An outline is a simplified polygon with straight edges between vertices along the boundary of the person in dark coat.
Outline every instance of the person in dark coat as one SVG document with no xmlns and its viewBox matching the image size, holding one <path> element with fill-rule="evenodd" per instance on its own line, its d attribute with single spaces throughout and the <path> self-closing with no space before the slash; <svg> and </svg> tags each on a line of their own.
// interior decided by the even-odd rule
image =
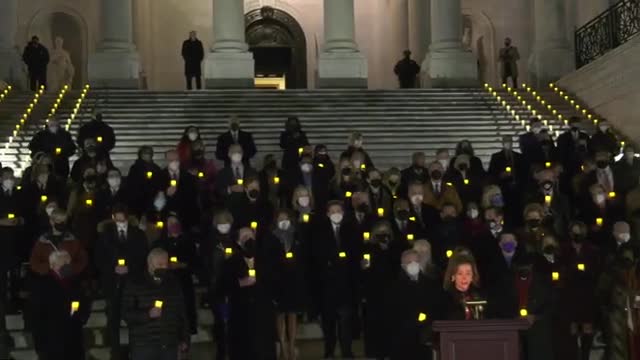
<svg viewBox="0 0 640 360">
<path fill-rule="evenodd" d="M 298 314 L 302 314 L 306 308 L 306 291 L 307 287 L 305 278 L 306 272 L 305 246 L 309 244 L 303 244 L 302 234 L 298 231 L 298 225 L 292 211 L 282 209 L 276 212 L 276 221 L 270 234 L 266 235 L 264 240 L 269 263 L 273 265 L 273 291 L 277 314 L 276 327 L 280 344 L 280 353 L 283 359 L 296 359 L 296 340 L 298 325 Z"/>
<path fill-rule="evenodd" d="M 116 142 L 114 131 L 110 126 L 103 121 L 103 113 L 99 112 L 93 115 L 92 120 L 84 124 L 79 128 L 77 136 L 77 144 L 82 148 L 80 149 L 85 150 L 84 145 L 86 139 L 94 139 L 98 153 L 108 156 L 115 146 Z"/>
<path fill-rule="evenodd" d="M 200 278 L 203 274 L 202 269 L 202 264 L 198 256 L 195 243 L 182 228 L 181 224 L 176 213 L 169 213 L 166 222 L 166 231 L 156 242 L 152 244 L 151 248 L 160 248 L 166 251 L 169 255 L 169 269 L 173 273 L 180 283 L 182 290 L 188 325 L 191 334 L 197 334 L 197 317 L 195 292 L 193 280 L 194 273 Z"/>
<path fill-rule="evenodd" d="M 388 292 L 389 326 L 386 330 L 389 340 L 383 340 L 388 342 L 390 346 L 390 359 L 395 360 L 428 360 L 432 358 L 431 341 L 431 323 L 439 318 L 442 298 L 441 278 L 432 278 L 422 271 L 419 262 L 420 256 L 416 250 L 407 250 L 402 254 L 401 261 L 402 271 L 397 274 Z M 388 313 L 384 311 L 381 315 Z"/>
<path fill-rule="evenodd" d="M 473 320 L 474 316 L 473 309 L 465 303 L 472 301 L 484 300 L 480 290 L 480 277 L 474 260 L 471 256 L 458 254 L 453 256 L 448 264 L 444 277 L 443 287 L 445 292 L 443 296 L 442 311 L 441 317 L 445 320 Z"/>
<path fill-rule="evenodd" d="M 335 166 L 328 153 L 327 147 L 321 144 L 316 146 L 314 150 L 313 165 L 314 167 L 313 172 L 317 179 L 313 181 L 316 185 L 313 190 L 313 197 L 315 202 L 316 208 L 324 209 L 329 200 L 329 185 L 335 174 Z"/>
<path fill-rule="evenodd" d="M 620 145 L 616 136 L 611 128 L 609 122 L 603 119 L 598 124 L 596 131 L 592 136 L 588 144 L 589 150 L 592 155 L 596 155 L 596 153 L 601 151 L 605 151 L 611 154 L 617 155 L 620 151 Z"/>
<path fill-rule="evenodd" d="M 640 159 L 635 157 L 635 149 L 633 145 L 625 145 L 623 158 L 616 162 L 613 167 L 614 179 L 616 180 L 614 185 L 617 196 L 624 197 L 638 185 L 638 180 L 640 177 Z"/>
<path fill-rule="evenodd" d="M 415 61 L 411 59 L 411 50 L 406 50 L 403 52 L 404 58 L 397 63 L 394 68 L 394 72 L 398 78 L 401 89 L 412 88 L 416 88 L 417 76 L 420 72 L 420 67 Z"/>
<path fill-rule="evenodd" d="M 373 212 L 380 215 L 379 209 L 382 209 L 382 217 L 387 218 L 392 214 L 394 199 L 389 189 L 383 184 L 382 177 L 382 172 L 374 168 L 368 170 L 366 176 L 366 180 L 368 187 L 368 195 L 370 204 Z"/>
<path fill-rule="evenodd" d="M 112 211 L 112 222 L 105 226 L 94 249 L 94 256 L 101 279 L 101 286 L 107 302 L 107 341 L 111 348 L 111 360 L 126 359 L 125 355 L 120 348 L 120 331 L 122 292 L 126 282 L 132 277 L 139 277 L 145 273 L 147 250 L 147 240 L 145 234 L 138 228 L 130 223 L 127 209 L 122 204 L 116 204 Z"/>
<path fill-rule="evenodd" d="M 238 144 L 233 144 L 228 149 L 229 153 L 228 158 L 230 159 L 229 163 L 225 163 L 225 167 L 218 173 L 215 187 L 218 198 L 224 200 L 229 195 L 236 192 L 240 192 L 244 191 L 244 181 L 254 178 L 257 176 L 256 170 L 246 163 L 243 162 L 243 148 Z"/>
<path fill-rule="evenodd" d="M 130 167 L 127 177 L 127 183 L 130 188 L 136 190 L 131 192 L 127 204 L 132 213 L 139 217 L 149 208 L 152 207 L 155 198 L 159 191 L 163 191 L 167 188 L 161 184 L 161 169 L 153 160 L 154 153 L 152 148 L 148 146 L 142 146 L 138 152 L 138 158 Z"/>
<path fill-rule="evenodd" d="M 204 58 L 204 51 L 202 42 L 196 37 L 196 31 L 190 31 L 189 38 L 183 42 L 181 54 L 185 63 L 185 74 L 187 86 L 187 90 L 192 90 L 192 80 L 195 76 L 196 83 L 196 87 L 198 90 L 202 88 L 201 79 L 201 63 Z"/>
<path fill-rule="evenodd" d="M 131 192 L 126 183 L 123 183 L 123 179 L 120 170 L 116 168 L 108 170 L 106 186 L 100 189 L 96 195 L 102 205 L 105 212 L 101 220 L 107 219 L 112 213 L 112 209 L 119 204 L 125 205 L 129 199 L 130 192 Z"/>
<path fill-rule="evenodd" d="M 359 291 L 361 299 L 363 316 L 364 348 L 366 357 L 380 359 L 387 357 L 390 353 L 389 343 L 387 337 L 391 319 L 387 315 L 388 308 L 387 299 L 387 292 L 393 282 L 394 277 L 397 273 L 398 259 L 391 251 L 390 246 L 393 242 L 391 226 L 387 221 L 382 220 L 375 224 L 371 231 L 370 239 L 364 243 L 360 260 Z"/>
<path fill-rule="evenodd" d="M 425 154 L 422 152 L 417 152 L 412 154 L 412 162 L 411 166 L 402 170 L 401 175 L 401 180 L 399 192 L 397 195 L 402 196 L 406 196 L 409 184 L 417 182 L 422 184 L 426 183 L 429 178 L 428 172 L 425 167 L 426 161 Z"/>
<path fill-rule="evenodd" d="M 198 193 L 196 177 L 191 174 L 182 168 L 176 150 L 168 150 L 165 155 L 168 166 L 159 173 L 161 188 L 166 191 L 167 199 L 167 211 L 176 211 L 178 215 L 185 232 L 190 232 L 195 227 L 200 224 L 200 209 L 197 204 L 197 199 Z"/>
<path fill-rule="evenodd" d="M 3 294 L 0 300 L 0 319 L 3 319 L 7 312 L 7 298 L 11 298 L 12 303 L 17 300 L 18 290 L 16 286 L 16 282 L 19 278 L 19 272 L 15 269 L 22 259 L 18 251 L 19 241 L 22 240 L 23 228 L 25 221 L 24 197 L 21 191 L 17 190 L 15 186 L 15 180 L 12 169 L 7 167 L 2 169 L 1 173 L 0 200 L 0 237 L 3 241 L 0 241 L 0 294 Z M 6 341 L 9 335 L 7 332 L 5 321 L 0 321 L 0 357 L 9 358 L 8 345 Z M 7 274 L 11 272 L 11 282 L 13 285 L 11 289 L 8 288 L 8 279 Z"/>
<path fill-rule="evenodd" d="M 267 200 L 262 197 L 259 182 L 256 178 L 249 178 L 246 182 L 241 191 L 233 192 L 225 199 L 225 206 L 232 214 L 237 227 L 251 226 L 252 222 L 257 227 L 257 232 L 261 233 L 268 230 L 273 218 L 273 205 Z"/>
<path fill-rule="evenodd" d="M 456 162 L 458 156 L 465 155 L 469 156 L 469 162 L 467 170 L 470 178 L 473 177 L 484 178 L 485 172 L 482 162 L 479 157 L 475 156 L 475 152 L 472 143 L 468 140 L 462 140 L 457 144 L 456 149 L 455 156 L 451 159 L 450 163 L 449 168 L 456 166 Z"/>
<path fill-rule="evenodd" d="M 282 164 L 282 169 L 286 172 L 294 171 L 298 168 L 299 160 L 302 153 L 301 149 L 309 144 L 306 134 L 302 129 L 298 117 L 289 116 L 285 124 L 285 131 L 281 132 L 280 137 L 280 147 L 283 151 Z"/>
<path fill-rule="evenodd" d="M 236 244 L 235 239 L 234 219 L 230 212 L 225 209 L 216 213 L 213 218 L 213 227 L 207 240 L 203 244 L 200 249 L 202 253 L 207 254 L 203 256 L 207 272 L 210 276 L 208 282 L 209 290 L 208 294 L 209 304 L 213 313 L 214 321 L 214 336 L 216 344 L 216 359 L 226 359 L 228 351 L 228 323 L 230 310 L 228 300 L 224 291 L 224 277 L 223 271 L 226 262 L 233 254 L 239 250 Z"/>
<path fill-rule="evenodd" d="M 273 291 L 273 269 L 264 253 L 265 249 L 262 238 L 256 239 L 256 233 L 251 228 L 241 228 L 238 233 L 237 244 L 237 251 L 225 262 L 223 271 L 225 287 L 225 293 L 229 300 L 230 310 L 229 322 L 230 342 L 230 360 L 254 359 L 259 360 L 276 360 L 274 324 L 275 320 L 275 313 Z"/>
<path fill-rule="evenodd" d="M 54 160 L 54 168 L 56 175 L 65 180 L 69 174 L 69 158 L 75 154 L 76 147 L 69 132 L 61 128 L 57 118 L 53 117 L 47 122 L 47 128 L 39 131 L 34 135 L 29 144 L 29 149 L 31 152 L 32 156 L 39 152 L 42 152 L 51 156 Z"/>
<path fill-rule="evenodd" d="M 252 134 L 241 130 L 239 120 L 236 116 L 232 116 L 229 122 L 230 126 L 230 130 L 222 134 L 217 138 L 216 149 L 216 158 L 219 160 L 224 161 L 226 168 L 231 163 L 230 152 L 230 147 L 235 144 L 240 145 L 242 149 L 242 163 L 249 166 L 249 161 L 254 157 L 257 151 Z"/>
<path fill-rule="evenodd" d="M 122 307 L 123 317 L 129 329 L 129 342 L 131 349 L 131 358 L 137 360 L 177 360 L 180 353 L 188 352 L 189 336 L 189 324 L 187 319 L 183 297 L 179 280 L 169 270 L 169 254 L 160 248 L 152 249 L 147 258 L 147 267 L 145 273 L 126 282 L 123 292 L 123 302 Z"/>
<path fill-rule="evenodd" d="M 202 137 L 199 128 L 195 126 L 187 126 L 183 132 L 182 136 L 179 141 L 176 148 L 180 162 L 184 164 L 188 162 L 193 158 L 192 153 L 195 142 L 202 141 Z"/>
<path fill-rule="evenodd" d="M 529 127 L 529 131 L 519 136 L 519 147 L 522 154 L 525 166 L 525 170 L 528 176 L 531 166 L 537 158 L 539 158 L 542 151 L 541 144 L 539 136 L 543 129 L 541 120 L 536 117 L 530 118 Z"/>
<path fill-rule="evenodd" d="M 326 217 L 318 218 L 314 225 L 311 241 L 312 266 L 314 270 L 314 281 L 320 289 L 320 302 L 325 358 L 333 358 L 336 342 L 339 336 L 342 358 L 354 358 L 351 348 L 355 289 L 355 277 L 360 259 L 355 256 L 352 246 L 354 237 L 359 236 L 353 232 L 351 225 L 344 221 L 344 207 L 342 201 L 336 200 L 328 203 Z"/>
<path fill-rule="evenodd" d="M 33 318 L 36 319 L 33 330 L 34 346 L 40 360 L 55 360 L 59 359 L 80 360 L 86 359 L 83 338 L 83 327 L 91 314 L 91 302 L 84 294 L 79 284 L 71 275 L 71 257 L 68 252 L 63 250 L 52 252 L 49 257 L 49 271 L 45 276 L 35 279 L 30 297 Z"/>
<path fill-rule="evenodd" d="M 105 164 L 107 169 L 115 168 L 114 167 L 107 154 L 99 153 L 96 140 L 88 137 L 83 145 L 84 149 L 81 156 L 75 161 L 71 169 L 70 176 L 74 183 L 80 183 L 82 180 L 82 175 L 87 168 L 95 168 L 97 169 L 99 164 Z"/>
<path fill-rule="evenodd" d="M 29 69 L 30 87 L 32 91 L 37 91 L 42 86 L 47 87 L 47 66 L 50 60 L 48 49 L 39 42 L 39 38 L 37 36 L 33 36 L 31 40 L 27 45 L 24 50 L 22 58 Z"/>
<path fill-rule="evenodd" d="M 442 269 L 445 269 L 449 258 L 448 254 L 458 246 L 465 244 L 465 239 L 462 222 L 459 218 L 454 206 L 450 204 L 445 204 L 440 213 L 440 218 L 441 222 L 431 231 L 431 238 L 433 242 L 433 255 L 434 263 Z"/>
</svg>

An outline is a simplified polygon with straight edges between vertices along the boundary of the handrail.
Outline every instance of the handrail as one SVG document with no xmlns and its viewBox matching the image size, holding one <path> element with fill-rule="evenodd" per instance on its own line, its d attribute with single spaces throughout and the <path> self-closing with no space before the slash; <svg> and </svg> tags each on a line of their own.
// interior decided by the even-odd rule
<svg viewBox="0 0 640 360">
<path fill-rule="evenodd" d="M 584 66 L 624 43 L 640 32 L 640 0 L 621 0 L 583 26 L 576 30 L 575 35 L 576 61 L 576 69 Z"/>
</svg>

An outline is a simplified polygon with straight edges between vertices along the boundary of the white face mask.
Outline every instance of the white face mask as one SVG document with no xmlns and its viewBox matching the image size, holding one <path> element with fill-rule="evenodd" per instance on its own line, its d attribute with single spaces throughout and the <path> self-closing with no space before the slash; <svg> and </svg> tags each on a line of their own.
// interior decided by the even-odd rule
<svg viewBox="0 0 640 360">
<path fill-rule="evenodd" d="M 2 185 L 4 189 L 8 190 L 13 189 L 13 188 L 15 184 L 15 180 L 13 179 L 6 179 L 2 181 Z"/>
<path fill-rule="evenodd" d="M 233 163 L 240 163 L 242 160 L 242 154 L 238 153 L 235 153 L 231 154 L 230 158 Z"/>
<path fill-rule="evenodd" d="M 285 231 L 289 229 L 291 225 L 291 221 L 289 220 L 283 220 L 278 222 L 278 228 L 281 230 Z"/>
<path fill-rule="evenodd" d="M 168 168 L 172 171 L 178 171 L 179 169 L 180 164 L 179 161 L 172 161 L 168 164 Z"/>
<path fill-rule="evenodd" d="M 39 174 L 37 180 L 38 182 L 44 184 L 46 184 L 48 180 L 48 174 Z"/>
<path fill-rule="evenodd" d="M 121 178 L 117 177 L 109 177 L 107 181 L 108 181 L 109 186 L 112 188 L 119 188 L 121 184 Z"/>
<path fill-rule="evenodd" d="M 166 203 L 166 198 L 163 196 L 158 196 L 154 201 L 154 205 L 155 209 L 159 211 L 163 209 L 165 207 Z"/>
<path fill-rule="evenodd" d="M 627 243 L 630 239 L 630 233 L 622 233 L 618 235 L 619 240 L 621 244 Z"/>
<path fill-rule="evenodd" d="M 190 141 L 194 141 L 197 140 L 198 137 L 198 133 L 194 132 L 189 132 L 188 135 L 188 137 Z"/>
<path fill-rule="evenodd" d="M 343 214 L 341 213 L 333 213 L 335 214 L 331 214 L 330 217 L 331 222 L 335 224 L 339 224 L 342 222 L 343 218 Z"/>
<path fill-rule="evenodd" d="M 128 223 L 126 222 L 116 222 L 117 229 L 119 232 L 122 231 L 126 231 L 128 226 Z"/>
<path fill-rule="evenodd" d="M 50 206 L 45 208 L 45 211 L 49 217 L 50 217 L 53 212 L 56 208 L 55 206 Z"/>
<path fill-rule="evenodd" d="M 223 234 L 227 234 L 229 233 L 231 228 L 231 224 L 218 224 L 216 227 L 219 233 Z"/>
<path fill-rule="evenodd" d="M 442 165 L 442 167 L 445 169 L 447 169 L 449 164 L 449 160 L 445 159 L 441 159 L 437 161 Z"/>
<path fill-rule="evenodd" d="M 309 207 L 310 203 L 310 198 L 306 196 L 303 196 L 298 198 L 298 202 L 299 206 L 304 207 Z"/>
<path fill-rule="evenodd" d="M 363 144 L 363 141 L 361 140 L 358 140 L 354 141 L 354 147 L 359 148 L 361 148 Z"/>
<path fill-rule="evenodd" d="M 539 134 L 541 132 L 542 128 L 538 126 L 534 126 L 536 127 L 532 127 L 532 132 L 535 134 Z"/>
<path fill-rule="evenodd" d="M 309 173 L 311 172 L 313 168 L 312 164 L 306 163 L 300 166 L 302 172 L 305 173 Z"/>
<path fill-rule="evenodd" d="M 353 164 L 354 169 L 360 169 L 360 168 L 362 164 L 362 162 L 360 161 L 354 161 Z"/>
<path fill-rule="evenodd" d="M 595 199 L 596 203 L 601 204 L 605 202 L 606 198 L 604 194 L 597 194 L 595 197 Z"/>
<path fill-rule="evenodd" d="M 56 134 L 59 128 L 59 126 L 58 125 L 49 125 L 48 128 L 50 132 Z"/>
<path fill-rule="evenodd" d="M 405 265 L 405 270 L 407 274 L 411 277 L 416 277 L 419 275 L 420 271 L 420 266 L 418 262 L 410 262 L 409 264 Z"/>
<path fill-rule="evenodd" d="M 418 205 L 422 203 L 423 199 L 423 195 L 417 194 L 419 195 L 415 195 L 411 196 L 411 203 L 414 205 Z"/>
<path fill-rule="evenodd" d="M 503 146 L 503 148 L 507 150 L 511 150 L 512 148 L 512 143 L 504 143 Z"/>
<path fill-rule="evenodd" d="M 600 125 L 599 127 L 602 132 L 606 132 L 609 128 L 609 126 L 607 125 Z"/>
<path fill-rule="evenodd" d="M 468 215 L 471 219 L 475 219 L 478 218 L 479 213 L 478 209 L 477 209 L 473 208 L 475 209 L 471 209 L 468 211 Z"/>
</svg>

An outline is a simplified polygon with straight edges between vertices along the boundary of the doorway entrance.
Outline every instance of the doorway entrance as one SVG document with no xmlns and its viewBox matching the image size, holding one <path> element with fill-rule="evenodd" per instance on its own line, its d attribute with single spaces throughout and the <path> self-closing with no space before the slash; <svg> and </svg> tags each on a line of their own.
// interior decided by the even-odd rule
<svg viewBox="0 0 640 360">
<path fill-rule="evenodd" d="M 284 89 L 307 88 L 306 42 L 303 30 L 297 21 L 289 14 L 281 10 L 270 7 L 264 7 L 250 12 L 245 17 L 247 42 L 254 56 L 255 66 L 256 87 L 263 89 Z"/>
</svg>

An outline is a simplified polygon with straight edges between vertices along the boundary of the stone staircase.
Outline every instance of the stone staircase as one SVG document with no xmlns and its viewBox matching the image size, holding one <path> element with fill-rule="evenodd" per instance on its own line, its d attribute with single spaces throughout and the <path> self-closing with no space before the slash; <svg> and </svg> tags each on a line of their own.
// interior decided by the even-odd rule
<svg viewBox="0 0 640 360">
<path fill-rule="evenodd" d="M 286 118 L 291 115 L 298 116 L 312 144 L 324 143 L 328 146 L 335 161 L 346 146 L 349 133 L 355 131 L 363 132 L 365 149 L 370 153 L 377 167 L 404 166 L 409 163 L 412 151 L 424 151 L 431 157 L 438 148 L 455 148 L 456 143 L 463 139 L 471 140 L 479 156 L 485 160 L 499 147 L 499 138 L 503 135 L 516 135 L 524 129 L 491 95 L 481 89 L 438 90 L 379 91 L 339 90 L 261 91 L 257 90 L 182 92 L 106 91 L 90 91 L 80 112 L 71 125 L 72 132 L 89 119 L 94 107 L 105 112 L 105 120 L 116 130 L 117 144 L 112 156 L 115 164 L 125 170 L 136 157 L 138 146 L 153 145 L 159 160 L 162 152 L 176 145 L 186 125 L 194 125 L 200 127 L 210 157 L 214 151 L 216 136 L 226 130 L 229 116 L 236 113 L 240 118 L 244 129 L 253 132 L 259 152 L 253 163 L 260 166 L 263 155 L 269 153 L 280 154 L 278 139 Z M 22 168 L 28 164 L 28 141 L 37 129 L 33 122 L 6 150 L 0 161 Z M 58 108 L 58 114 L 66 118 L 72 111 L 74 101 L 69 101 Z M 65 98 L 76 99 L 79 93 L 69 92 Z"/>
</svg>

